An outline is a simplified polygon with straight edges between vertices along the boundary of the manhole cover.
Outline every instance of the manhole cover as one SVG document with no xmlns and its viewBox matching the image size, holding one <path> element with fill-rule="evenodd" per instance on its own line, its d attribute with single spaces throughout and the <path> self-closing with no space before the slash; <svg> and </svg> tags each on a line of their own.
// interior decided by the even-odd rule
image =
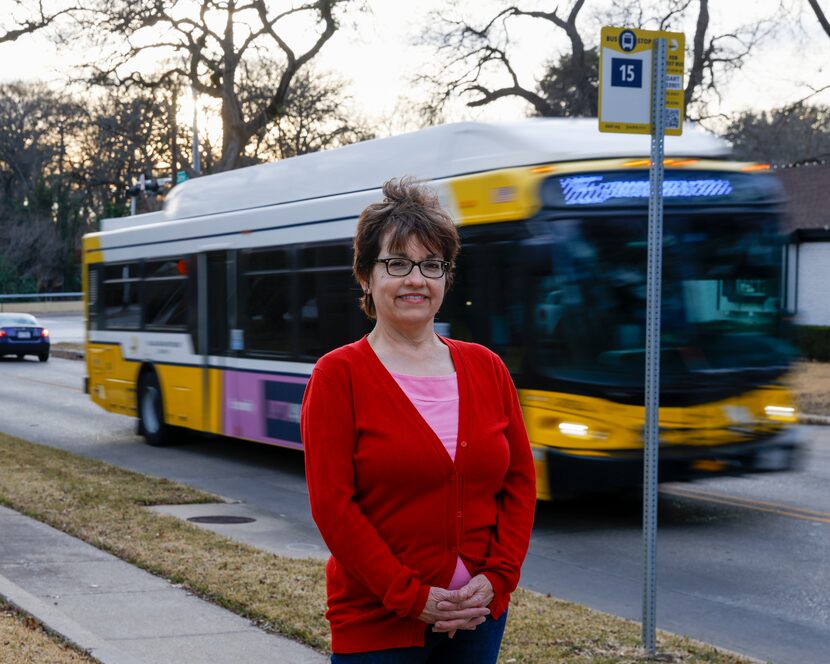
<svg viewBox="0 0 830 664">
<path fill-rule="evenodd" d="M 238 516 L 231 516 L 218 515 L 214 516 L 197 516 L 186 519 L 191 522 L 205 524 L 242 524 L 255 522 L 254 518 Z"/>
</svg>

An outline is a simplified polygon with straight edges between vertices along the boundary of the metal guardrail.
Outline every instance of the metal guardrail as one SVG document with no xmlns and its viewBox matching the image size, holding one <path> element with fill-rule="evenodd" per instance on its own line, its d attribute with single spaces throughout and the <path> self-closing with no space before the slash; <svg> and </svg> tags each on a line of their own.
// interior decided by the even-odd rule
<svg viewBox="0 0 830 664">
<path fill-rule="evenodd" d="M 83 292 L 61 292 L 59 293 L 42 293 L 20 294 L 0 294 L 0 302 L 7 301 L 40 302 L 61 301 L 82 300 L 83 296 Z"/>
</svg>

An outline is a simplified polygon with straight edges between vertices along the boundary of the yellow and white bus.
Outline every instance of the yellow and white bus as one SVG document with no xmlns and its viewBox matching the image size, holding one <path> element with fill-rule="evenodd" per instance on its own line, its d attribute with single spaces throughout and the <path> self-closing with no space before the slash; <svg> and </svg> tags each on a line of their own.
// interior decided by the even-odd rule
<svg viewBox="0 0 830 664">
<path fill-rule="evenodd" d="M 152 446 L 174 442 L 180 428 L 301 449 L 299 414 L 304 387 L 316 359 L 333 347 L 355 340 L 370 329 L 357 307 L 359 291 L 351 276 L 352 237 L 360 210 L 380 197 L 381 183 L 393 176 L 412 175 L 431 184 L 456 219 L 463 242 L 454 285 L 435 323 L 439 334 L 483 343 L 502 355 L 518 387 L 536 462 L 539 497 L 637 484 L 642 476 L 645 285 L 648 184 L 648 138 L 598 133 L 595 120 L 536 120 L 510 124 L 458 123 L 196 179 L 175 187 L 161 212 L 102 222 L 102 231 L 84 237 L 84 288 L 86 295 L 88 392 L 106 410 L 138 417 L 140 431 Z M 661 370 L 661 480 L 677 480 L 718 473 L 742 473 L 793 467 L 798 450 L 792 426 L 797 414 L 782 381 L 792 359 L 784 307 L 783 252 L 778 230 L 783 200 L 781 187 L 762 165 L 729 161 L 727 144 L 690 126 L 682 137 L 666 139 L 664 283 Z"/>
</svg>

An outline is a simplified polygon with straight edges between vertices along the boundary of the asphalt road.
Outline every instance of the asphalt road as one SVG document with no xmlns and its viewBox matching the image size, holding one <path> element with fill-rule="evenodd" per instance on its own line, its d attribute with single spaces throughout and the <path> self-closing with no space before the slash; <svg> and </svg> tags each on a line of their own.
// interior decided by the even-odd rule
<svg viewBox="0 0 830 664">
<path fill-rule="evenodd" d="M 83 318 L 80 314 L 72 313 L 34 313 L 39 323 L 50 331 L 50 338 L 52 343 L 66 342 L 71 343 L 83 343 L 85 339 L 85 330 Z"/>
<path fill-rule="evenodd" d="M 659 628 L 686 635 L 765 660 L 803 664 L 827 662 L 830 632 L 830 427 L 802 427 L 807 451 L 804 468 L 798 472 L 662 486 L 659 504 L 657 624 Z M 301 453 L 225 439 L 199 439 L 175 448 L 149 448 L 135 434 L 134 420 L 100 411 L 81 391 L 84 363 L 56 358 L 47 363 L 0 359 L 0 431 L 111 462 L 137 471 L 171 478 L 247 503 L 258 512 L 276 517 L 285 525 L 281 536 L 309 546 L 322 546 L 309 516 Z M 637 620 L 641 618 L 643 562 L 640 500 L 634 492 L 539 505 L 531 550 L 523 571 L 523 586 Z"/>
</svg>

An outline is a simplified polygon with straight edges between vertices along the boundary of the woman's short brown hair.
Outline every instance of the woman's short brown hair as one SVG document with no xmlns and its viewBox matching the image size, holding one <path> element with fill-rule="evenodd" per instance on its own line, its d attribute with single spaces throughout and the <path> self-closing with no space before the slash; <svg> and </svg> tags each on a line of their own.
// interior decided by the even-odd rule
<svg viewBox="0 0 830 664">
<path fill-rule="evenodd" d="M 389 233 L 389 250 L 402 253 L 411 239 L 416 239 L 429 251 L 453 264 L 446 274 L 445 290 L 452 284 L 454 262 L 460 247 L 460 242 L 454 222 L 450 216 L 441 206 L 437 196 L 432 190 L 418 183 L 411 176 L 386 181 L 382 188 L 384 200 L 367 206 L 360 215 L 354 239 L 354 251 L 353 274 L 358 281 L 368 282 L 379 255 L 383 238 Z M 371 320 L 377 316 L 371 293 L 363 293 L 360 302 L 361 309 Z"/>
</svg>

